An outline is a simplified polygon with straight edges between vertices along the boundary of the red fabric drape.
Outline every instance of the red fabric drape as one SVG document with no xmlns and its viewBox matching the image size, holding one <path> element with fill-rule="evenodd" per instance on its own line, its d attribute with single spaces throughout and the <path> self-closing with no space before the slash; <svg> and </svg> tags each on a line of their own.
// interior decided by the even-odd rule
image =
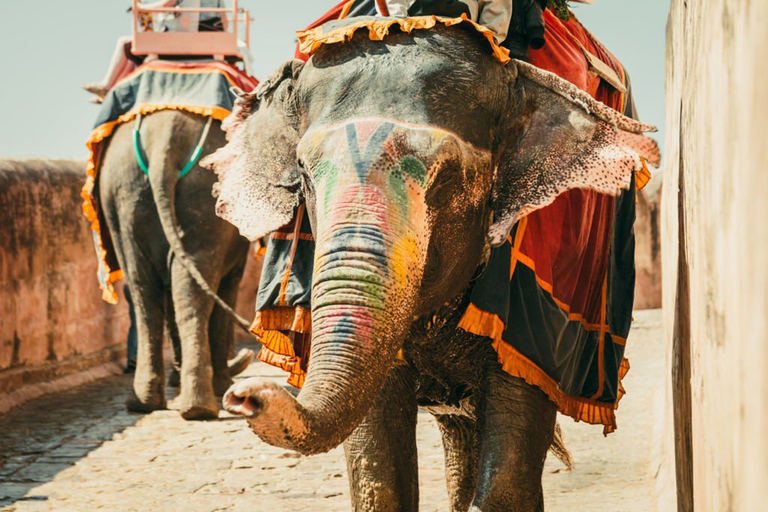
<svg viewBox="0 0 768 512">
<path fill-rule="evenodd" d="M 520 250 L 523 257 L 520 261 L 534 266 L 538 278 L 549 286 L 553 297 L 569 308 L 570 312 L 582 315 L 589 324 L 600 324 L 602 285 L 607 268 L 614 213 L 614 198 L 588 190 L 576 189 L 562 194 L 548 207 L 527 216 L 527 226 Z M 575 17 L 564 23 L 548 10 L 544 13 L 546 25 L 546 44 L 542 49 L 530 51 L 530 63 L 552 72 L 569 81 L 610 107 L 621 112 L 624 108 L 624 95 L 590 72 L 586 58 L 577 41 L 611 67 L 623 80 L 624 74 L 621 64 L 591 36 Z"/>
</svg>

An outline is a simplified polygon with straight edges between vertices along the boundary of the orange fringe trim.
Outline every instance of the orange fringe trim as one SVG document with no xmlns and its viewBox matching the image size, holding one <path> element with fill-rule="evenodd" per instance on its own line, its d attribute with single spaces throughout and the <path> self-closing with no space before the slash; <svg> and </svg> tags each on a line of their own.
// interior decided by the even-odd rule
<svg viewBox="0 0 768 512">
<path fill-rule="evenodd" d="M 312 29 L 297 32 L 300 51 L 309 57 L 324 45 L 342 43 L 351 40 L 357 30 L 364 28 L 368 30 L 370 41 L 382 41 L 389 33 L 391 27 L 396 24 L 402 32 L 410 33 L 414 30 L 424 30 L 431 29 L 439 23 L 448 26 L 467 24 L 474 28 L 479 34 L 487 40 L 491 47 L 493 56 L 501 63 L 505 64 L 511 60 L 508 50 L 499 46 L 492 31 L 485 27 L 476 23 L 468 18 L 465 14 L 458 18 L 453 18 L 434 16 L 424 16 L 404 18 L 393 18 L 370 20 L 362 20 L 344 27 L 325 33 L 322 25 Z"/>
<path fill-rule="evenodd" d="M 497 315 L 483 311 L 477 307 L 472 303 L 470 303 L 461 320 L 458 327 L 468 332 L 481 336 L 488 337 L 494 340 L 501 340 L 505 328 L 505 324 Z"/>
<path fill-rule="evenodd" d="M 257 335 L 259 331 L 292 331 L 302 333 L 306 333 L 311 332 L 311 311 L 302 307 L 278 307 L 270 310 L 257 311 L 251 329 Z"/>
<path fill-rule="evenodd" d="M 636 171 L 635 175 L 636 183 L 636 191 L 638 192 L 642 190 L 652 179 L 652 175 L 647 166 L 647 163 L 645 159 L 641 157 L 642 165 L 642 169 Z"/>
<path fill-rule="evenodd" d="M 257 356 L 258 359 L 263 362 L 279 368 L 289 373 L 288 383 L 298 388 L 302 387 L 306 377 L 306 373 L 301 368 L 301 359 L 295 356 L 291 342 L 288 336 L 278 331 L 262 331 L 258 334 L 262 347 Z"/>
<path fill-rule="evenodd" d="M 111 269 L 106 263 L 106 251 L 102 245 L 101 228 L 96 209 L 93 194 L 97 172 L 95 153 L 97 146 L 110 136 L 118 125 L 131 121 L 139 114 L 144 115 L 163 110 L 181 110 L 222 121 L 229 115 L 230 111 L 220 107 L 195 106 L 176 104 L 143 104 L 120 116 L 117 120 L 102 124 L 94 130 L 86 143 L 88 150 L 88 158 L 86 164 L 86 181 L 81 191 L 81 196 L 83 200 L 82 210 L 96 236 L 96 241 L 98 246 L 97 253 L 103 267 L 107 273 L 106 283 L 102 287 L 102 299 L 111 304 L 117 304 L 118 298 L 113 284 L 124 277 L 122 269 Z"/>
<path fill-rule="evenodd" d="M 301 368 L 301 359 L 295 355 L 292 342 L 289 337 L 281 331 L 292 331 L 300 333 L 306 333 L 311 332 L 311 311 L 301 307 L 279 307 L 274 309 L 257 311 L 251 330 L 259 339 L 262 344 L 262 348 L 257 356 L 259 360 L 290 373 L 288 384 L 301 389 L 307 375 Z"/>
<path fill-rule="evenodd" d="M 629 370 L 629 363 L 627 359 L 622 360 L 619 371 L 619 388 L 615 404 L 608 404 L 594 400 L 571 396 L 562 391 L 557 383 L 536 365 L 501 339 L 506 325 L 497 315 L 483 311 L 470 303 L 458 326 L 470 333 L 492 339 L 494 348 L 505 372 L 541 389 L 558 408 L 561 413 L 571 417 L 576 421 L 582 421 L 592 424 L 604 424 L 604 434 L 612 433 L 617 428 L 614 410 L 618 408 L 619 402 L 626 392 L 621 381 Z"/>
<path fill-rule="evenodd" d="M 299 358 L 295 355 L 292 344 L 288 336 L 278 331 L 259 331 L 258 335 L 259 340 L 262 344 L 262 348 L 258 356 L 260 360 L 288 372 L 294 373 L 299 365 Z"/>
<path fill-rule="evenodd" d="M 614 432 L 617 428 L 615 412 L 621 399 L 626 393 L 621 381 L 630 369 L 629 361 L 625 358 L 621 363 L 619 371 L 619 383 L 618 397 L 615 404 L 607 404 L 593 400 L 569 395 L 560 389 L 559 385 L 532 362 L 504 341 L 494 341 L 493 345 L 498 354 L 500 362 L 504 371 L 511 375 L 522 379 L 527 383 L 541 389 L 558 408 L 559 412 L 572 418 L 577 422 L 581 421 L 595 425 L 600 424 L 604 425 L 604 435 Z"/>
</svg>

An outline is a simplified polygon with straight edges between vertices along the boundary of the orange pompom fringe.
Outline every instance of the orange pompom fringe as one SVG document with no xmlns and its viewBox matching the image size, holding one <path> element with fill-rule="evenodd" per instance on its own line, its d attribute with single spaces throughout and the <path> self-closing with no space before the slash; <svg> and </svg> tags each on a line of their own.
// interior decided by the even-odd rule
<svg viewBox="0 0 768 512">
<path fill-rule="evenodd" d="M 291 331 L 302 333 L 311 333 L 311 312 L 307 309 L 300 307 L 281 307 L 271 310 L 257 311 L 251 330 L 263 345 L 257 357 L 261 361 L 290 373 L 287 383 L 301 389 L 306 378 L 306 373 L 301 366 L 301 358 L 295 354 L 292 341 L 284 332 Z"/>
</svg>

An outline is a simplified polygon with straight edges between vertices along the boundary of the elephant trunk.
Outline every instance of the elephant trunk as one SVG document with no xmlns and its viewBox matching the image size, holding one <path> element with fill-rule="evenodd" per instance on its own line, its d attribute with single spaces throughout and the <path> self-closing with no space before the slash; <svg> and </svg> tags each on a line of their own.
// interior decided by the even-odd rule
<svg viewBox="0 0 768 512">
<path fill-rule="evenodd" d="M 251 428 L 268 443 L 310 454 L 329 450 L 341 443 L 363 419 L 383 388 L 415 314 L 430 236 L 426 198 L 427 171 L 411 150 L 413 133 L 425 148 L 432 148 L 433 136 L 418 130 L 396 130 L 395 124 L 380 120 L 360 120 L 305 136 L 306 148 L 300 149 L 313 173 L 314 223 L 316 246 L 312 296 L 312 345 L 307 379 L 297 399 L 276 385 L 249 380 L 232 387 L 224 399 L 225 409 L 248 417 Z"/>
<path fill-rule="evenodd" d="M 254 381 L 244 381 L 233 387 L 224 400 L 225 407 L 232 412 L 246 415 L 252 428 L 265 442 L 309 454 L 328 451 L 342 442 L 363 419 L 383 388 L 412 320 L 424 265 L 426 230 L 400 207 L 393 207 L 386 194 L 375 187 L 352 186 L 340 192 L 339 204 L 327 213 L 318 208 L 318 232 L 312 300 L 312 323 L 313 335 L 308 376 L 297 399 L 275 385 Z"/>
</svg>

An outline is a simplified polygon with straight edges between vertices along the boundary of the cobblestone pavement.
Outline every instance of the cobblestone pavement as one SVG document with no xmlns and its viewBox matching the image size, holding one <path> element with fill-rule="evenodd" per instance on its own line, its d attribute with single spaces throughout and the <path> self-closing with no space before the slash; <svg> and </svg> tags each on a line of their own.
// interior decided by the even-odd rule
<svg viewBox="0 0 768 512">
<path fill-rule="evenodd" d="M 349 509 L 346 469 L 341 448 L 324 455 L 305 457 L 263 444 L 248 430 L 245 421 L 223 414 L 219 421 L 184 422 L 175 411 L 160 411 L 147 416 L 129 414 L 122 407 L 131 379 L 121 377 L 106 379 L 68 392 L 39 399 L 0 418 L 0 511 L 54 510 L 165 511 L 341 511 Z M 565 438 L 577 464 L 573 472 L 565 472 L 559 462 L 550 457 L 545 470 L 544 486 L 548 511 L 604 510 L 615 511 L 653 511 L 653 479 L 650 462 L 654 401 L 662 395 L 662 340 L 660 311 L 639 312 L 627 351 L 633 367 L 625 382 L 628 391 L 618 415 L 619 431 L 604 439 L 600 427 L 589 427 L 561 417 Z M 447 511 L 441 444 L 436 426 L 428 414 L 421 414 L 419 428 L 421 510 Z M 252 364 L 245 376 L 260 376 L 284 382 L 283 374 L 263 364 Z"/>
</svg>

